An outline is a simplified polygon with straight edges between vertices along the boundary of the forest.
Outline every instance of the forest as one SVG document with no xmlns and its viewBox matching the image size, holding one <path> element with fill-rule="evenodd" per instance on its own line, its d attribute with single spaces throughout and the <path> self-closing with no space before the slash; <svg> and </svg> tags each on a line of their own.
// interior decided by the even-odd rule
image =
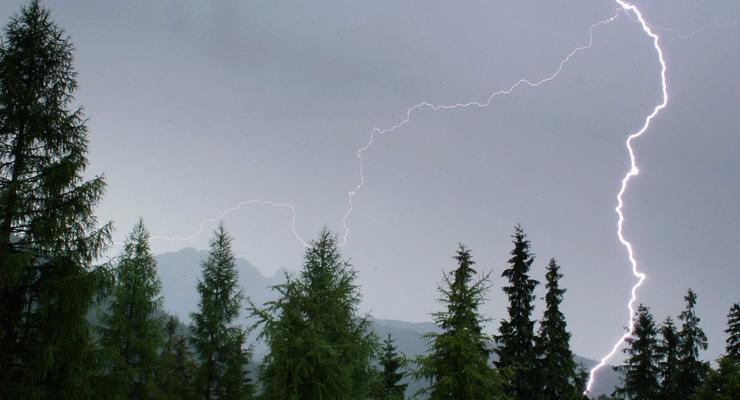
<svg viewBox="0 0 740 400">
<path fill-rule="evenodd" d="M 103 176 L 86 177 L 88 141 L 87 118 L 73 96 L 77 87 L 72 43 L 45 8 L 33 0 L 6 24 L 0 45 L 0 399 L 241 399 L 310 400 L 383 399 L 560 400 L 592 398 L 585 391 L 589 370 L 574 360 L 567 321 L 560 307 L 567 292 L 559 283 L 563 276 L 557 259 L 549 259 L 544 278 L 544 313 L 534 316 L 538 280 L 530 272 L 535 257 L 523 227 L 514 226 L 510 257 L 500 278 L 477 271 L 471 249 L 459 244 L 439 285 L 439 303 L 428 310 L 439 330 L 425 335 L 427 354 L 412 358 L 400 353 L 391 334 L 380 338 L 370 328 L 372 316 L 360 313 L 361 291 L 354 266 L 342 255 L 335 234 L 324 228 L 306 248 L 302 265 L 273 289 L 278 300 L 256 305 L 239 286 L 232 237 L 222 223 L 213 233 L 197 286 L 198 305 L 187 326 L 162 308 L 161 283 L 145 222 L 140 219 L 113 262 L 99 262 L 111 245 L 112 223 L 98 221 L 94 211 L 107 189 Z M 625 340 L 623 364 L 615 367 L 622 380 L 612 395 L 598 399 L 673 400 L 740 400 L 740 303 L 728 305 L 726 348 L 715 364 L 701 358 L 708 345 L 696 308 L 698 294 L 689 289 L 684 298 L 684 309 L 678 316 L 657 322 L 646 305 L 640 304 L 635 312 L 633 333 Z M 490 318 L 479 311 L 496 279 L 501 279 L 509 305 L 495 332 L 486 332 Z M 264 342 L 269 350 L 264 359 L 253 360 L 251 337 Z M 236 319 L 245 309 L 255 324 L 245 327 Z M 421 390 L 408 393 L 407 377 L 423 383 Z"/>
</svg>

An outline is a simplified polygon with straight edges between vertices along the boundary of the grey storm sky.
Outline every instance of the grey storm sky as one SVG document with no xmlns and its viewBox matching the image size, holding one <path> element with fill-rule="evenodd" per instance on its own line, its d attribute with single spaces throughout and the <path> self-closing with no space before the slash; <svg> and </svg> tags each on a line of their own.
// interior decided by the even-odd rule
<svg viewBox="0 0 740 400">
<path fill-rule="evenodd" d="M 408 107 L 423 100 L 444 104 L 481 100 L 523 78 L 536 81 L 552 74 L 568 52 L 587 43 L 589 25 L 615 14 L 614 1 L 322 1 L 148 1 L 46 0 L 55 18 L 75 43 L 80 88 L 76 95 L 89 117 L 91 173 L 105 173 L 109 188 L 98 212 L 101 220 L 114 220 L 120 240 L 141 215 L 154 235 L 187 236 L 197 231 L 202 219 L 215 217 L 242 200 L 259 199 L 290 203 L 296 208 L 296 231 L 309 240 L 325 225 L 342 235 L 342 217 L 347 209 L 347 194 L 359 181 L 356 151 L 367 142 L 372 127 L 387 128 L 404 119 Z M 459 242 L 470 245 L 480 271 L 492 271 L 494 287 L 483 310 L 493 317 L 492 332 L 507 306 L 500 288 L 514 224 L 523 224 L 537 258 L 532 274 L 543 282 L 546 260 L 555 256 L 562 265 L 567 292 L 564 306 L 576 353 L 596 359 L 607 352 L 627 323 L 626 303 L 633 280 L 624 250 L 616 239 L 615 193 L 628 164 L 624 141 L 660 100 L 659 67 L 652 42 L 624 13 L 613 22 L 595 29 L 593 47 L 574 56 L 556 79 L 535 89 L 523 87 L 496 99 L 490 107 L 448 111 L 419 110 L 403 128 L 379 137 L 365 154 L 365 185 L 355 198 L 350 239 L 343 251 L 357 268 L 364 295 L 362 308 L 378 317 L 423 322 L 436 308 L 436 287 Z M 667 30 L 659 30 L 669 69 L 670 103 L 645 136 L 634 142 L 642 172 L 626 193 L 626 236 L 634 243 L 636 255 L 649 278 L 638 294 L 659 320 L 680 312 L 687 287 L 699 293 L 698 310 L 710 340 L 709 359 L 722 352 L 727 310 L 740 299 L 740 74 L 740 1 L 663 0 L 638 2 L 648 21 Z M 299 268 L 303 249 L 293 236 L 289 211 L 255 204 L 228 215 L 223 221 L 235 237 L 235 250 L 267 274 Z M 214 224 L 207 224 L 204 233 L 187 242 L 152 241 L 155 252 L 173 251 L 188 246 L 204 249 Z M 0 6 L 3 24 L 25 1 L 5 0 Z"/>
</svg>

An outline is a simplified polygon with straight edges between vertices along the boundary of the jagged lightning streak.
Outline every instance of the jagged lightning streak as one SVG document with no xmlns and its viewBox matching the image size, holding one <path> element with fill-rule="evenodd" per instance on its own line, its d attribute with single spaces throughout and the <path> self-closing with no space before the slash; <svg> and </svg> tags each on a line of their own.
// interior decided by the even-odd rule
<svg viewBox="0 0 740 400">
<path fill-rule="evenodd" d="M 626 248 L 631 266 L 633 275 L 638 279 L 636 284 L 631 288 L 631 297 L 627 305 L 629 312 L 629 329 L 613 346 L 610 352 L 602 358 L 599 363 L 590 371 L 585 394 L 590 392 L 598 370 L 606 365 L 607 361 L 617 352 L 627 338 L 632 335 L 634 328 L 634 305 L 637 299 L 637 291 L 647 277 L 645 273 L 641 272 L 634 254 L 632 244 L 624 237 L 623 228 L 625 218 L 623 212 L 624 201 L 623 197 L 631 179 L 639 174 L 636 157 L 632 146 L 632 142 L 646 132 L 654 118 L 666 107 L 668 102 L 667 71 L 667 66 L 660 43 L 660 38 L 651 28 L 644 18 L 641 12 L 635 5 L 622 0 L 615 1 L 627 14 L 633 13 L 645 33 L 652 39 L 654 47 L 657 53 L 661 69 L 660 74 L 662 93 L 661 101 L 646 118 L 641 128 L 627 137 L 626 144 L 629 154 L 630 168 L 622 180 L 620 189 L 617 195 L 617 206 L 615 210 L 618 215 L 617 234 L 620 242 Z"/>
<path fill-rule="evenodd" d="M 344 231 L 344 235 L 340 245 L 346 244 L 350 231 L 347 221 L 353 210 L 353 199 L 363 186 L 365 182 L 363 153 L 369 149 L 374 143 L 376 136 L 380 134 L 389 134 L 402 127 L 411 121 L 412 114 L 418 110 L 425 108 L 430 109 L 434 111 L 473 107 L 486 108 L 491 104 L 495 98 L 501 95 L 507 95 L 522 86 L 534 88 L 551 81 L 557 77 L 566 65 L 577 53 L 591 48 L 593 43 L 593 32 L 595 28 L 609 23 L 615 20 L 619 15 L 621 8 L 611 17 L 590 25 L 589 30 L 588 40 L 586 44 L 572 50 L 559 64 L 555 71 L 550 75 L 535 82 L 522 78 L 507 89 L 497 91 L 489 95 L 487 99 L 483 102 L 477 101 L 444 105 L 437 105 L 424 101 L 416 104 L 408 108 L 406 112 L 406 118 L 388 128 L 382 129 L 375 126 L 371 131 L 370 138 L 366 145 L 356 151 L 356 155 L 359 161 L 359 171 L 360 179 L 358 184 L 352 191 L 348 192 L 348 208 L 342 220 Z"/>
<path fill-rule="evenodd" d="M 183 241 L 188 241 L 193 239 L 200 235 L 204 230 L 207 224 L 212 223 L 216 223 L 222 220 L 229 214 L 251 205 L 261 205 L 270 206 L 276 208 L 287 208 L 291 213 L 291 227 L 293 235 L 298 242 L 305 247 L 308 247 L 308 242 L 299 235 L 296 228 L 296 213 L 295 209 L 291 204 L 275 202 L 266 200 L 249 200 L 247 201 L 243 201 L 230 208 L 223 211 L 219 216 L 212 218 L 208 218 L 202 221 L 197 231 L 190 235 L 186 236 L 178 236 L 172 237 L 157 235 L 150 238 L 154 240 L 161 240 L 170 242 Z"/>
</svg>

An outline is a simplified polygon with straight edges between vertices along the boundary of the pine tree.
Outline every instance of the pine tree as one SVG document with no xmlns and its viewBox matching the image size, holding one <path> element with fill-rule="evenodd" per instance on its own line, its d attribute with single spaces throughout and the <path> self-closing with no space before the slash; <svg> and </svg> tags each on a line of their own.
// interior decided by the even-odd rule
<svg viewBox="0 0 740 400">
<path fill-rule="evenodd" d="M 160 394 L 161 400 L 193 400 L 196 398 L 193 386 L 193 380 L 195 368 L 195 364 L 191 358 L 188 348 L 187 338 L 177 332 L 181 322 L 175 317 L 171 316 L 167 320 L 165 329 L 166 337 L 160 356 L 159 368 L 159 372 L 157 376 L 157 384 Z"/>
<path fill-rule="evenodd" d="M 624 364 L 614 368 L 623 374 L 622 385 L 616 389 L 613 395 L 620 399 L 641 400 L 654 400 L 659 398 L 659 369 L 657 355 L 657 331 L 654 320 L 647 307 L 641 304 L 637 307 L 633 334 L 625 340 L 627 346 L 623 351 L 628 356 Z"/>
<path fill-rule="evenodd" d="M 740 396 L 740 361 L 733 357 L 725 355 L 718 360 L 719 366 L 717 370 L 710 370 L 703 384 L 691 398 L 693 400 L 737 400 Z"/>
<path fill-rule="evenodd" d="M 98 394 L 99 397 L 126 399 L 143 399 L 152 398 L 156 391 L 154 376 L 156 370 L 159 350 L 163 344 L 162 323 L 157 313 L 161 311 L 161 284 L 157 274 L 156 263 L 149 247 L 149 234 L 144 226 L 143 221 L 139 220 L 125 242 L 116 270 L 116 283 L 110 303 L 109 311 L 102 317 L 101 340 L 106 360 L 103 367 L 109 386 L 101 388 L 105 394 Z"/>
<path fill-rule="evenodd" d="M 394 340 L 389 331 L 387 336 L 382 345 L 380 355 L 380 364 L 382 368 L 380 375 L 381 386 L 379 395 L 375 397 L 379 400 L 403 400 L 406 389 L 409 384 L 402 384 L 401 381 L 404 377 L 404 370 L 406 366 L 406 359 L 398 353 L 397 348 L 394 344 Z"/>
<path fill-rule="evenodd" d="M 676 399 L 689 399 L 701 385 L 705 376 L 709 369 L 708 363 L 699 359 L 699 351 L 708 349 L 707 338 L 703 331 L 699 326 L 700 319 L 696 314 L 695 308 L 697 296 L 690 288 L 685 296 L 686 306 L 683 312 L 679 315 L 679 319 L 682 323 L 681 329 L 679 333 L 678 358 L 678 395 Z"/>
<path fill-rule="evenodd" d="M 508 319 L 502 319 L 496 339 L 499 347 L 495 350 L 498 356 L 497 367 L 512 371 L 512 376 L 508 386 L 508 392 L 512 397 L 520 399 L 532 399 L 537 396 L 536 387 L 533 383 L 537 381 L 536 362 L 534 351 L 534 322 L 531 317 L 535 297 L 533 293 L 538 282 L 529 277 L 529 272 L 535 256 L 531 253 L 530 244 L 521 226 L 517 224 L 513 237 L 514 249 L 512 250 L 508 268 L 501 275 L 509 280 L 509 285 L 502 288 L 508 297 L 509 302 L 508 311 Z"/>
<path fill-rule="evenodd" d="M 86 398 L 92 395 L 90 378 L 95 366 L 86 314 L 105 281 L 105 275 L 90 265 L 105 250 L 110 237 L 110 224 L 99 228 L 93 210 L 102 197 L 106 185 L 100 176 L 85 181 L 87 134 L 84 116 L 80 108 L 74 108 L 73 97 L 77 84 L 73 67 L 72 44 L 61 29 L 51 21 L 49 13 L 34 0 L 10 20 L 0 41 L 0 398 L 34 398 L 54 395 L 59 398 Z"/>
<path fill-rule="evenodd" d="M 567 325 L 564 315 L 559 309 L 566 289 L 561 289 L 558 282 L 563 275 L 559 272 L 560 268 L 554 259 L 551 259 L 547 268 L 546 279 L 547 292 L 545 297 L 546 307 L 537 338 L 537 352 L 540 356 L 537 369 L 541 380 L 540 385 L 543 399 L 554 400 L 581 399 L 583 391 L 578 383 L 580 379 L 580 372 L 574 360 L 570 347 L 570 339 L 571 335 L 567 330 Z"/>
<path fill-rule="evenodd" d="M 338 248 L 335 236 L 324 228 L 317 241 L 312 241 L 305 254 L 303 268 L 297 278 L 288 278 L 287 282 L 274 288 L 279 294 L 278 300 L 267 304 L 265 310 L 252 305 L 251 309 L 262 327 L 261 336 L 269 346 L 269 351 L 260 369 L 260 375 L 264 398 L 279 400 L 287 399 L 328 400 L 363 399 L 372 395 L 374 370 L 371 366 L 371 360 L 377 348 L 377 339 L 371 331 L 368 316 L 358 316 L 360 297 L 359 287 L 354 283 L 357 274 L 349 263 L 343 260 Z"/>
<path fill-rule="evenodd" d="M 667 317 L 660 329 L 661 337 L 658 347 L 659 368 L 661 380 L 660 399 L 669 400 L 677 399 L 679 395 L 678 380 L 678 364 L 679 338 L 677 329 L 670 317 Z"/>
<path fill-rule="evenodd" d="M 488 274 L 475 280 L 477 272 L 472 267 L 474 263 L 469 250 L 460 244 L 456 255 L 457 267 L 449 275 L 445 274 L 443 284 L 439 289 L 444 310 L 433 314 L 433 318 L 442 333 L 431 333 L 424 335 L 430 345 L 428 356 L 418 358 L 419 376 L 431 382 L 431 386 L 424 391 L 429 393 L 430 400 L 477 399 L 496 399 L 505 398 L 501 388 L 502 382 L 497 373 L 489 364 L 490 350 L 487 343 L 489 339 L 482 331 L 483 318 L 478 310 L 484 301 L 488 287 Z"/>
<path fill-rule="evenodd" d="M 728 336 L 726 340 L 726 355 L 734 358 L 740 362 L 740 303 L 734 303 L 728 314 L 728 327 L 725 331 Z"/>
<path fill-rule="evenodd" d="M 216 399 L 250 399 L 253 389 L 247 377 L 246 367 L 249 359 L 249 352 L 244 349 L 246 332 L 237 322 L 243 299 L 238 283 L 238 273 L 235 263 L 235 257 L 231 249 L 232 238 L 220 224 L 210 242 L 210 249 L 208 257 L 202 264 L 202 277 L 199 281 L 197 287 L 200 298 L 197 311 L 191 314 L 193 322 L 193 332 L 192 343 L 198 357 L 199 365 L 196 372 L 195 383 L 199 397 L 207 400 Z"/>
</svg>

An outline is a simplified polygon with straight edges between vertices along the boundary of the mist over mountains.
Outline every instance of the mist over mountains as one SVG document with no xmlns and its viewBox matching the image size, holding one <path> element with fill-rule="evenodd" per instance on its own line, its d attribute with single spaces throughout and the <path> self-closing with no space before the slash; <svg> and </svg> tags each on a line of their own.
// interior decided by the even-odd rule
<svg viewBox="0 0 740 400">
<path fill-rule="evenodd" d="M 175 252 L 163 253 L 155 256 L 162 285 L 163 304 L 165 311 L 178 317 L 183 323 L 188 324 L 190 320 L 190 313 L 196 309 L 198 301 L 196 286 L 201 273 L 201 263 L 208 255 L 208 251 L 200 251 L 188 247 Z M 424 333 L 438 331 L 437 327 L 431 322 L 411 322 L 385 319 L 381 319 L 373 315 L 373 328 L 379 337 L 385 337 L 389 332 L 393 336 L 400 352 L 411 358 L 425 353 L 427 346 L 422 337 Z M 291 272 L 283 269 L 270 276 L 263 275 L 258 268 L 242 257 L 237 257 L 235 261 L 239 272 L 239 280 L 243 295 L 249 298 L 258 306 L 275 299 L 275 293 L 271 288 L 282 283 Z M 610 368 L 603 368 L 593 388 L 593 394 L 598 396 L 603 393 L 610 394 L 619 382 L 618 374 Z M 256 335 L 253 333 L 248 343 L 254 346 L 254 360 L 259 361 L 267 352 L 265 344 L 256 340 Z M 589 368 L 598 362 L 576 355 L 576 361 Z M 250 325 L 245 305 L 241 318 L 245 324 Z M 421 386 L 410 381 L 409 395 Z M 438 305 L 430 305 L 431 313 Z"/>
</svg>

